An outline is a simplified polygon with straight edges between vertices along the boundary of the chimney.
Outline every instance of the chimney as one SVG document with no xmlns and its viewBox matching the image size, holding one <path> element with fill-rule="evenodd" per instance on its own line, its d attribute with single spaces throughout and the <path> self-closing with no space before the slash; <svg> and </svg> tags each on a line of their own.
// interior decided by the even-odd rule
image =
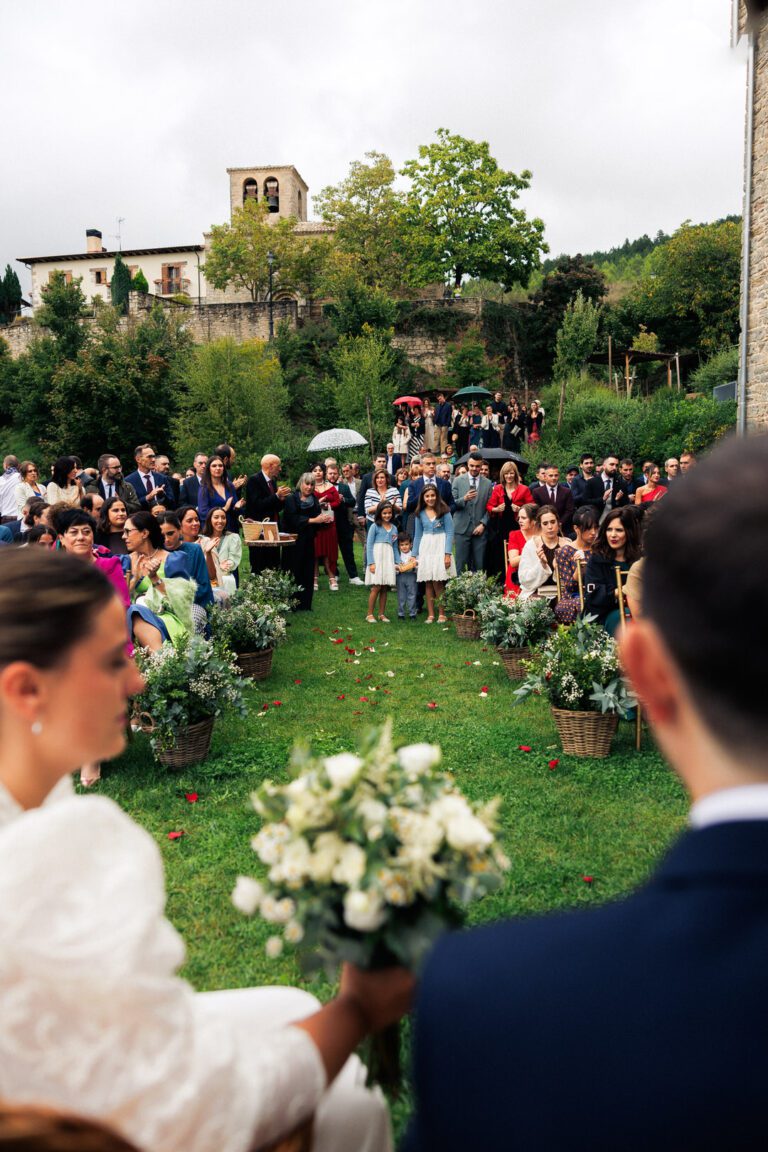
<svg viewBox="0 0 768 1152">
<path fill-rule="evenodd" d="M 102 244 L 102 234 L 100 230 L 96 229 L 86 229 L 86 253 L 99 253 L 104 251 Z"/>
</svg>

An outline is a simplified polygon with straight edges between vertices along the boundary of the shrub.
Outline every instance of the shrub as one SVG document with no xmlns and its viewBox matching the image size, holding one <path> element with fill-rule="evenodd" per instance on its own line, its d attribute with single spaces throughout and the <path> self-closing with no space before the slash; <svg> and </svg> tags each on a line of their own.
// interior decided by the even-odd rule
<svg viewBox="0 0 768 1152">
<path fill-rule="evenodd" d="M 528 648 L 544 642 L 550 634 L 555 619 L 547 601 L 543 599 L 510 600 L 506 597 L 493 597 L 483 601 L 480 608 L 481 624 L 480 638 L 494 646 L 509 649 Z"/>
<path fill-rule="evenodd" d="M 469 610 L 477 611 L 482 601 L 498 592 L 498 585 L 493 577 L 486 577 L 483 572 L 475 572 L 466 571 L 447 583 L 441 605 L 444 612 L 454 615 L 460 615 Z"/>
</svg>

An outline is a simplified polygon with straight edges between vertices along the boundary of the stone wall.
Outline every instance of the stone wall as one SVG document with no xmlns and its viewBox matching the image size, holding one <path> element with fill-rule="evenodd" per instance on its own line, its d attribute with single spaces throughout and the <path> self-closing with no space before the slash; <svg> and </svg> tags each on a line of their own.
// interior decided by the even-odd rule
<svg viewBox="0 0 768 1152">
<path fill-rule="evenodd" d="M 0 326 L 0 338 L 9 345 L 11 357 L 15 359 L 23 353 L 27 351 L 35 334 L 39 334 L 39 330 L 28 319 L 20 322 L 5 326 Z"/>
<path fill-rule="evenodd" d="M 163 307 L 174 311 L 195 343 L 205 343 L 224 338 L 230 338 L 240 343 L 252 340 L 267 340 L 269 336 L 269 302 L 226 303 L 195 305 L 180 305 L 170 301 L 160 300 Z M 280 322 L 287 321 L 292 327 L 296 326 L 299 308 L 295 300 L 276 300 L 273 305 L 273 322 L 275 330 Z M 151 307 L 156 298 L 138 293 L 130 293 L 129 315 L 140 315 Z"/>
<path fill-rule="evenodd" d="M 392 344 L 404 353 L 409 362 L 419 370 L 433 376 L 439 376 L 444 373 L 446 366 L 448 345 L 457 341 L 465 330 L 475 321 L 479 321 L 482 315 L 483 303 L 481 299 L 465 299 L 444 298 L 429 298 L 416 302 L 417 306 L 427 309 L 433 313 L 448 309 L 454 314 L 458 313 L 465 323 L 450 335 L 442 335 L 430 330 L 428 325 L 420 326 L 417 318 L 410 324 L 407 331 L 396 331 Z"/>
<path fill-rule="evenodd" d="M 753 155 L 751 195 L 749 302 L 746 347 L 746 423 L 749 431 L 768 430 L 768 17 L 762 17 L 755 35 L 754 114 L 752 139 Z"/>
</svg>

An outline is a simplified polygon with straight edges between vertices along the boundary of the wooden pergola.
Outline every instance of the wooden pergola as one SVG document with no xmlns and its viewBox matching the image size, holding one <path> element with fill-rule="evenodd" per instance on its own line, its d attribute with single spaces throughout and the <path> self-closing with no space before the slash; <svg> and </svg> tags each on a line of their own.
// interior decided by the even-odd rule
<svg viewBox="0 0 768 1152">
<path fill-rule="evenodd" d="M 668 353 L 657 351 L 651 352 L 631 348 L 627 349 L 613 349 L 609 338 L 608 352 L 602 353 L 595 353 L 588 358 L 588 363 L 608 365 L 609 386 L 613 386 L 613 371 L 614 363 L 620 364 L 623 360 L 626 395 L 630 397 L 632 382 L 630 367 L 633 363 L 641 363 L 658 362 L 665 363 L 667 368 L 667 387 L 672 389 L 672 370 L 674 364 L 676 377 L 676 386 L 678 391 L 682 389 L 680 369 L 681 356 L 680 352 Z M 689 358 L 691 353 L 682 353 L 682 358 Z M 618 393 L 618 383 L 616 387 Z"/>
</svg>

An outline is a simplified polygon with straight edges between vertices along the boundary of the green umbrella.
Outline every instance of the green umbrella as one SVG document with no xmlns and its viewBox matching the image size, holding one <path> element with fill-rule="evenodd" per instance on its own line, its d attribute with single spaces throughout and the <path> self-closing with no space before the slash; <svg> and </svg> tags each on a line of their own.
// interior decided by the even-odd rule
<svg viewBox="0 0 768 1152">
<path fill-rule="evenodd" d="M 471 386 L 460 389 L 451 396 L 452 401 L 461 400 L 485 400 L 490 401 L 492 398 L 492 393 L 488 390 L 482 387 L 476 386 Z"/>
</svg>

